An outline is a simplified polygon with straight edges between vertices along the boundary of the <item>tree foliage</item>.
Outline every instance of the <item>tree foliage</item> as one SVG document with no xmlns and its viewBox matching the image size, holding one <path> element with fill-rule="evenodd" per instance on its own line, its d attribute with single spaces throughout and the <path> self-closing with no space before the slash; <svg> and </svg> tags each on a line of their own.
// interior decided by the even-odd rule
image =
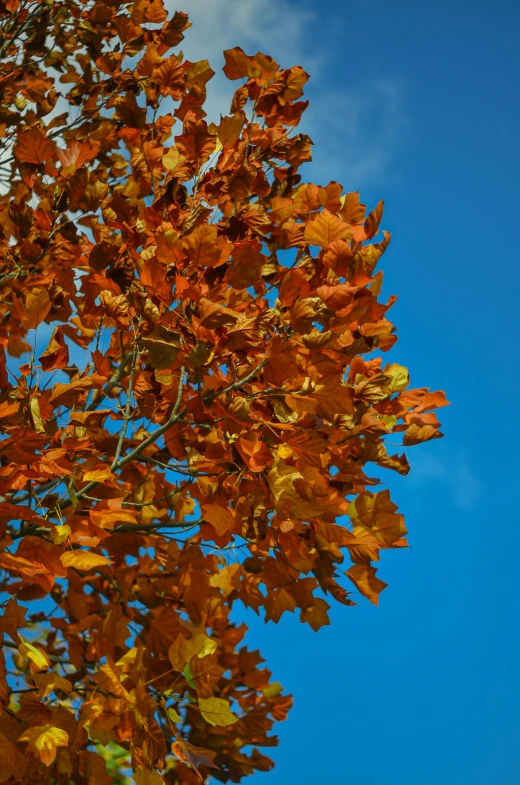
<svg viewBox="0 0 520 785">
<path fill-rule="evenodd" d="M 324 187 L 301 181 L 300 166 L 311 159 L 311 139 L 296 130 L 307 102 L 301 99 L 308 76 L 301 67 L 283 68 L 265 54 L 247 55 L 239 47 L 225 52 L 224 74 L 237 85 L 229 111 L 216 126 L 204 113 L 207 83 L 214 74 L 207 60 L 188 62 L 178 48 L 190 23 L 182 11 L 168 16 L 161 0 L 45 0 L 0 0 L 0 389 L 0 533 L 1 539 L 0 782 L 83 784 L 122 782 L 132 769 L 136 785 L 194 785 L 209 777 L 233 782 L 272 763 L 259 749 L 277 744 L 272 725 L 285 718 L 292 702 L 247 644 L 233 608 L 241 604 L 276 622 L 289 611 L 316 630 L 328 622 L 329 599 L 351 606 L 354 588 L 376 604 L 384 583 L 375 575 L 381 549 L 403 547 L 407 530 L 388 494 L 365 470 L 367 463 L 407 474 L 407 457 L 387 452 L 386 436 L 410 445 L 440 436 L 434 410 L 447 402 L 442 393 L 410 388 L 407 369 L 382 359 L 397 339 L 387 313 L 396 298 L 380 301 L 382 274 L 374 270 L 391 237 L 380 229 L 383 202 L 370 211 L 335 181 Z"/>
</svg>

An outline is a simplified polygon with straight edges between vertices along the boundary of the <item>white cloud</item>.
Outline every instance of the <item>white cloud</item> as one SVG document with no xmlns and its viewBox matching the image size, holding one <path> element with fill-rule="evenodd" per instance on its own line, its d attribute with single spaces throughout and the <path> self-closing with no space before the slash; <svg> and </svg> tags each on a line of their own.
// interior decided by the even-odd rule
<svg viewBox="0 0 520 785">
<path fill-rule="evenodd" d="M 208 86 L 208 99 L 205 108 L 210 119 L 218 121 L 220 114 L 225 115 L 229 110 L 232 95 L 241 82 L 229 82 L 221 71 L 224 64 L 223 51 L 240 45 L 249 55 L 261 51 L 272 56 L 284 67 L 300 64 L 305 67 L 301 59 L 308 60 L 310 66 L 312 59 L 304 55 L 304 31 L 312 23 L 312 14 L 291 7 L 283 0 L 188 0 L 183 6 L 168 0 L 165 4 L 170 12 L 180 7 L 188 14 L 192 25 L 185 33 L 185 38 L 180 46 L 186 58 L 194 62 L 206 58 L 216 73 Z"/>
<path fill-rule="evenodd" d="M 222 73 L 223 50 L 240 45 L 249 55 L 261 51 L 272 56 L 284 67 L 300 64 L 312 77 L 307 92 L 312 102 L 303 119 L 301 130 L 309 134 L 314 141 L 312 174 L 307 175 L 318 181 L 339 180 L 347 190 L 355 190 L 389 175 L 399 136 L 406 124 L 404 106 L 404 84 L 392 77 L 360 78 L 359 87 L 327 86 L 331 78 L 323 76 L 326 69 L 332 70 L 334 60 L 342 55 L 336 49 L 318 51 L 313 44 L 313 26 L 317 21 L 317 15 L 285 0 L 188 0 L 182 9 L 189 14 L 193 27 L 187 30 L 181 48 L 189 60 L 208 59 L 217 74 L 208 86 L 207 112 L 211 120 L 228 113 L 231 97 L 239 83 L 228 81 Z M 170 11 L 176 10 L 171 0 L 166 3 Z"/>
<path fill-rule="evenodd" d="M 215 57 L 222 59 L 222 50 L 239 45 L 246 50 L 256 49 L 265 50 L 275 58 L 288 59 L 301 56 L 306 28 L 312 24 L 314 14 L 299 9 L 282 0 L 189 0 L 184 7 L 194 27 L 187 32 L 183 48 L 190 58 L 195 54 L 198 59 Z M 171 0 L 167 5 L 173 10 Z"/>
</svg>

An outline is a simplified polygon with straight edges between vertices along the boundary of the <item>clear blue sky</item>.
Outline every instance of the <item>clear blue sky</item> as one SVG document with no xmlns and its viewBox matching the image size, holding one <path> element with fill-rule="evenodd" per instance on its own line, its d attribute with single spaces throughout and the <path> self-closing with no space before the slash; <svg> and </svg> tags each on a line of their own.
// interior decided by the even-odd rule
<svg viewBox="0 0 520 785">
<path fill-rule="evenodd" d="M 277 627 L 252 620 L 250 642 L 260 647 L 275 676 L 296 696 L 290 720 L 280 725 L 281 746 L 274 753 L 277 769 L 248 780 L 263 785 L 516 785 L 520 782 L 519 633 L 516 571 L 520 540 L 518 505 L 518 338 L 519 252 L 518 248 L 519 152 L 520 4 L 501 0 L 441 0 L 433 4 L 411 0 L 302 3 L 286 3 L 284 9 L 313 15 L 302 27 L 303 45 L 319 65 L 310 90 L 309 123 L 316 141 L 315 160 L 307 176 L 317 181 L 339 180 L 347 190 L 358 190 L 371 207 L 382 196 L 387 204 L 383 225 L 395 235 L 384 262 L 386 292 L 400 295 L 392 314 L 400 337 L 391 359 L 410 366 L 413 385 L 445 389 L 453 405 L 441 411 L 445 439 L 409 449 L 412 472 L 408 478 L 389 479 L 393 497 L 406 517 L 413 549 L 385 554 L 378 575 L 390 584 L 377 609 L 361 599 L 357 608 L 333 607 L 332 626 L 315 634 L 286 613 Z M 271 52 L 267 36 L 262 51 Z"/>
</svg>

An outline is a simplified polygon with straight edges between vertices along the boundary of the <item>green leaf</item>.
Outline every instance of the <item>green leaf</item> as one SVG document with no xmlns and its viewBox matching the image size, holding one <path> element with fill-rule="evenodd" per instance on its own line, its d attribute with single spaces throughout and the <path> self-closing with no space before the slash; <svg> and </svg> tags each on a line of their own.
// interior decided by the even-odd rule
<svg viewBox="0 0 520 785">
<path fill-rule="evenodd" d="M 181 716 L 178 713 L 174 708 L 171 707 L 167 709 L 167 711 L 168 717 L 175 723 L 180 723 L 182 720 Z"/>
<path fill-rule="evenodd" d="M 196 686 L 193 680 L 193 675 L 189 666 L 189 664 L 187 664 L 184 669 L 183 674 L 188 684 L 192 689 L 196 689 Z"/>
</svg>

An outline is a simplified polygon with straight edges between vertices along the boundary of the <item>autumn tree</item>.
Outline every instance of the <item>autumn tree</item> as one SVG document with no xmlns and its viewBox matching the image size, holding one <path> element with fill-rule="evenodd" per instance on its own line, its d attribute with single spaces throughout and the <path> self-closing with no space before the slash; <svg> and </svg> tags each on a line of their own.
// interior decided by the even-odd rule
<svg viewBox="0 0 520 785">
<path fill-rule="evenodd" d="M 168 16 L 161 0 L 0 0 L 0 535 L 1 539 L 0 782 L 96 785 L 127 781 L 131 771 L 136 785 L 195 785 L 209 777 L 231 783 L 273 764 L 259 749 L 277 744 L 272 726 L 285 718 L 292 702 L 247 644 L 239 613 L 242 605 L 276 623 L 289 611 L 316 630 L 328 622 L 329 600 L 352 606 L 356 590 L 376 604 L 384 583 L 375 574 L 381 550 L 406 545 L 404 520 L 377 479 L 365 474 L 366 463 L 407 474 L 406 455 L 387 453 L 386 438 L 410 445 L 440 436 L 434 409 L 447 403 L 442 393 L 410 388 L 407 369 L 382 358 L 397 340 L 387 314 L 395 299 L 380 301 L 382 274 L 375 269 L 391 238 L 379 229 L 384 203 L 369 211 L 334 180 L 324 187 L 302 181 L 300 167 L 311 158 L 311 139 L 296 130 L 307 102 L 301 99 L 308 76 L 300 66 L 282 67 L 266 54 L 247 55 L 239 47 L 225 52 L 224 74 L 237 85 L 231 105 L 217 125 L 204 112 L 207 84 L 214 74 L 207 60 L 188 62 L 178 48 L 190 23 L 185 12 Z"/>
</svg>

